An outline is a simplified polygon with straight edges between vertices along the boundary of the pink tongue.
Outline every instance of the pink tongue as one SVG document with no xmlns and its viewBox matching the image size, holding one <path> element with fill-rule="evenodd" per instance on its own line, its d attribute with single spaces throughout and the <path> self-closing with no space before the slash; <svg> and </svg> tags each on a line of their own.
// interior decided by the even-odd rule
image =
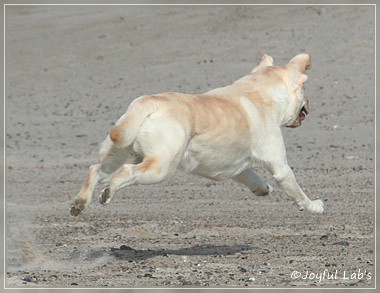
<svg viewBox="0 0 380 293">
<path fill-rule="evenodd" d="M 305 118 L 306 117 L 304 113 L 302 111 L 299 115 L 300 120 L 303 121 Z"/>
</svg>

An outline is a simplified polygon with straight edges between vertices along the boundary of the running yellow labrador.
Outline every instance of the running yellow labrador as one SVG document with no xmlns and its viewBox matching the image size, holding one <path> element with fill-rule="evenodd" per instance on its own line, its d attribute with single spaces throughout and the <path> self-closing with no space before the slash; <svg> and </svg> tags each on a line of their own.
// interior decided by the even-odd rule
<svg viewBox="0 0 380 293">
<path fill-rule="evenodd" d="M 150 184 L 162 182 L 174 173 L 177 168 L 212 179 L 219 180 L 232 179 L 247 186 L 258 195 L 266 195 L 273 189 L 251 169 L 255 166 L 264 166 L 270 171 L 278 185 L 301 209 L 316 213 L 322 213 L 324 205 L 322 200 L 310 200 L 297 183 L 294 175 L 287 161 L 281 126 L 298 127 L 308 114 L 308 100 L 304 95 L 304 83 L 308 80 L 304 70 L 311 69 L 311 57 L 304 53 L 296 56 L 285 66 L 274 66 L 272 57 L 263 55 L 258 65 L 248 74 L 232 84 L 209 91 L 203 94 L 190 94 L 171 92 L 139 97 L 132 102 L 123 116 L 119 119 L 102 144 L 99 163 L 91 166 L 86 181 L 71 206 L 71 214 L 76 217 L 89 206 L 96 184 L 102 182 L 107 184 L 99 196 L 100 203 L 108 204 L 116 191 L 133 184 Z"/>
</svg>

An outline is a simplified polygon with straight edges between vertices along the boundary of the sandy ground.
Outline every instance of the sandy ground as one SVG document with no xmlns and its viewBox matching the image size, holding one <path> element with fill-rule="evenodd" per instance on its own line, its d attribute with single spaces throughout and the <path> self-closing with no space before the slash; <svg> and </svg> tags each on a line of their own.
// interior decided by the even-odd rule
<svg viewBox="0 0 380 293">
<path fill-rule="evenodd" d="M 264 6 L 220 7 L 42 6 L 6 7 L 6 287 L 205 287 L 303 287 L 374 287 L 374 26 L 374 8 L 367 6 Z M 99 145 L 116 119 L 124 112 L 131 100 L 141 95 L 166 91 L 202 92 L 230 83 L 251 70 L 263 51 L 273 56 L 276 64 L 283 64 L 301 51 L 309 52 L 314 60 L 306 90 L 311 102 L 311 113 L 300 129 L 284 129 L 289 161 L 300 184 L 311 198 L 324 198 L 327 210 L 322 216 L 301 212 L 278 190 L 268 197 L 256 197 L 245 188 L 231 181 L 215 182 L 179 172 L 170 180 L 160 185 L 131 187 L 119 193 L 106 208 L 95 202 L 81 217 L 75 219 L 69 215 L 69 203 L 78 191 L 86 175 L 88 166 L 96 161 Z M 272 183 L 269 173 L 259 170 Z"/>
</svg>

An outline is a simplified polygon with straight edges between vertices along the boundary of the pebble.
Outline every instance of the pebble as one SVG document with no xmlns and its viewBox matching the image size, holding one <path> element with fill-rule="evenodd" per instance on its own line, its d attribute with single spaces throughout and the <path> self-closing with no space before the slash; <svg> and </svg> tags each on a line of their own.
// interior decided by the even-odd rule
<svg viewBox="0 0 380 293">
<path fill-rule="evenodd" d="M 187 262 L 188 261 L 188 257 L 186 256 L 181 256 L 181 257 L 183 261 L 183 262 Z"/>
<path fill-rule="evenodd" d="M 349 160 L 355 160 L 360 158 L 357 156 L 346 156 L 346 159 Z"/>
<path fill-rule="evenodd" d="M 22 280 L 26 282 L 33 282 L 36 280 L 31 276 L 27 276 L 22 279 Z"/>
<path fill-rule="evenodd" d="M 320 238 L 320 240 L 327 240 L 328 239 L 328 235 L 322 235 Z"/>
</svg>

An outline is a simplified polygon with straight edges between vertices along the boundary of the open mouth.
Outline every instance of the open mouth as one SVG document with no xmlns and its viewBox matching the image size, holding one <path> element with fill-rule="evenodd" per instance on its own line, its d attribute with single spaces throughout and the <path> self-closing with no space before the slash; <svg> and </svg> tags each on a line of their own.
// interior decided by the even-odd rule
<svg viewBox="0 0 380 293">
<path fill-rule="evenodd" d="M 309 113 L 309 101 L 306 97 L 304 103 L 304 104 L 300 110 L 298 115 L 293 122 L 293 124 L 287 126 L 287 127 L 294 128 L 301 126 L 302 122 L 302 121 L 306 119 L 306 115 L 310 114 Z"/>
<path fill-rule="evenodd" d="M 306 117 L 307 113 L 308 115 L 309 113 L 308 109 L 304 106 L 303 106 L 300 111 L 299 113 L 299 117 L 300 121 L 303 121 Z"/>
</svg>

